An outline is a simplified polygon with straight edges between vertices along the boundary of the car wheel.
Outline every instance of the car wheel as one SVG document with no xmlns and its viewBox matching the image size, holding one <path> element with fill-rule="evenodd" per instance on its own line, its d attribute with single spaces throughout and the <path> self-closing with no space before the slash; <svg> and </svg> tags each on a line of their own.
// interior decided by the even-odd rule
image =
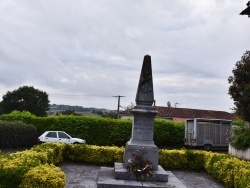
<svg viewBox="0 0 250 188">
<path fill-rule="evenodd" d="M 204 146 L 204 150 L 210 151 L 212 147 L 212 145 L 210 144 L 205 144 Z"/>
</svg>

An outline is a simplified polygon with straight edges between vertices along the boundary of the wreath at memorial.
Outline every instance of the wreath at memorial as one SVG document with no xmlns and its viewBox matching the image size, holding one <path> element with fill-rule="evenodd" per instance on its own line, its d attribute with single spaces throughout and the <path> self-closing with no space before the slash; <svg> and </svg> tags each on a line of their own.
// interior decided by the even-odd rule
<svg viewBox="0 0 250 188">
<path fill-rule="evenodd" d="M 140 180 L 143 184 L 143 180 L 146 178 L 144 177 L 150 177 L 153 175 L 152 164 L 149 160 L 145 160 L 144 157 L 145 152 L 143 147 L 143 150 L 136 150 L 136 153 L 132 153 L 131 157 L 128 161 L 127 169 L 130 175 L 132 173 L 136 176 L 137 180 Z"/>
</svg>

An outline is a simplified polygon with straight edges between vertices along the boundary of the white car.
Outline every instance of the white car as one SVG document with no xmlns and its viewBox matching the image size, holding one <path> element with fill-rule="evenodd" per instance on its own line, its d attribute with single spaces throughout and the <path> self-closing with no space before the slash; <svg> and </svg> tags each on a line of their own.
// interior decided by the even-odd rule
<svg viewBox="0 0 250 188">
<path fill-rule="evenodd" d="M 70 135 L 63 131 L 47 131 L 42 134 L 42 135 L 38 137 L 38 141 L 41 142 L 60 142 L 70 144 L 81 144 L 86 143 L 86 141 L 82 139 L 78 138 L 72 138 Z"/>
</svg>

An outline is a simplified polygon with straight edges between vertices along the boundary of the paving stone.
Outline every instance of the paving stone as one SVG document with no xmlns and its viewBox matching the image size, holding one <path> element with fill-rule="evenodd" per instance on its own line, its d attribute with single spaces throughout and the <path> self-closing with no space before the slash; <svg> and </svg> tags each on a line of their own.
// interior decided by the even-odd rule
<svg viewBox="0 0 250 188">
<path fill-rule="evenodd" d="M 66 162 L 60 166 L 62 170 L 66 175 L 66 188 L 97 188 L 98 176 L 98 174 L 101 168 L 100 166 L 84 165 L 83 164 L 69 163 Z M 178 171 L 172 171 L 169 175 L 169 180 L 170 182 L 175 180 L 171 178 L 171 174 L 173 174 L 178 178 L 180 182 L 186 186 L 188 188 L 225 188 L 227 187 L 217 181 L 216 180 L 205 173 L 192 172 Z"/>
</svg>

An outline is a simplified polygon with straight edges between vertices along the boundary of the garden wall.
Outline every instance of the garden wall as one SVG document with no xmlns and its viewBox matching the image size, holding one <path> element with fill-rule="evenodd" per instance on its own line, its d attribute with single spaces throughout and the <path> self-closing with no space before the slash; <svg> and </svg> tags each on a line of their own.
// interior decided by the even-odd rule
<svg viewBox="0 0 250 188">
<path fill-rule="evenodd" d="M 228 149 L 229 154 L 230 154 L 236 157 L 241 159 L 250 160 L 250 148 L 249 148 L 245 150 L 238 150 L 233 147 L 234 146 L 229 145 L 229 151 Z"/>
</svg>

